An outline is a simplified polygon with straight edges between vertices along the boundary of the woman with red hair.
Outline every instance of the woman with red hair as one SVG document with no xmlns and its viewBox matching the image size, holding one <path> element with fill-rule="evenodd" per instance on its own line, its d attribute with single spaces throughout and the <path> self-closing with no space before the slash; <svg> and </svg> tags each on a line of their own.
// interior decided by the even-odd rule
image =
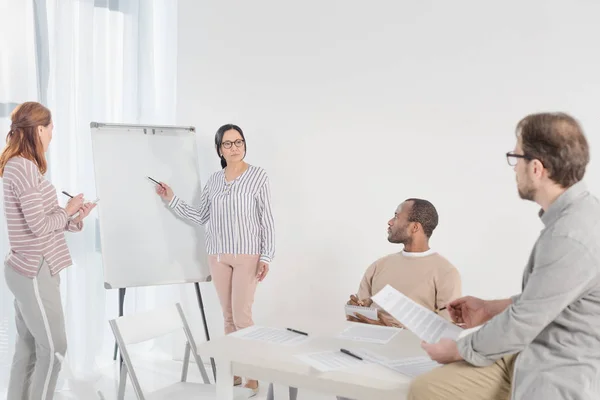
<svg viewBox="0 0 600 400">
<path fill-rule="evenodd" d="M 47 169 L 45 154 L 52 138 L 53 128 L 51 113 L 47 108 L 37 102 L 27 102 L 18 106 L 11 115 L 12 125 L 7 137 L 7 143 L 0 157 L 0 175 L 3 179 L 4 204 L 10 247 L 5 263 L 5 275 L 7 286 L 15 297 L 15 311 L 18 336 L 12 365 L 7 398 L 11 400 L 31 399 L 42 400 L 52 399 L 60 367 L 56 353 L 64 355 L 66 351 L 66 338 L 60 292 L 59 272 L 73 263 L 64 236 L 64 231 L 77 232 L 83 228 L 83 220 L 96 205 L 89 203 L 84 204 L 82 194 L 73 197 L 64 208 L 59 206 L 55 187 L 43 177 Z"/>
</svg>

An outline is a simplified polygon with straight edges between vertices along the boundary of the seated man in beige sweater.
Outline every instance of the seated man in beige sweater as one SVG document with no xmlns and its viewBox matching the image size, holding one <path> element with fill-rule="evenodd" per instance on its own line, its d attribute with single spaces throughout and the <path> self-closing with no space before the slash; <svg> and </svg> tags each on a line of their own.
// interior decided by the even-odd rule
<svg viewBox="0 0 600 400">
<path fill-rule="evenodd" d="M 388 240 L 392 243 L 401 243 L 405 248 L 400 252 L 389 255 L 377 260 L 366 270 L 357 294 L 350 296 L 349 304 L 367 306 L 372 306 L 371 297 L 388 284 L 421 305 L 437 313 L 446 319 L 451 320 L 447 310 L 437 311 L 451 301 L 461 297 L 461 280 L 458 270 L 447 260 L 429 247 L 429 240 L 438 223 L 438 215 L 434 206 L 427 200 L 411 198 L 404 201 L 397 209 L 393 217 L 388 223 Z M 354 317 L 346 317 L 350 321 L 379 325 L 402 327 L 400 323 L 383 310 L 378 311 L 379 320 L 373 320 L 358 314 Z"/>
</svg>

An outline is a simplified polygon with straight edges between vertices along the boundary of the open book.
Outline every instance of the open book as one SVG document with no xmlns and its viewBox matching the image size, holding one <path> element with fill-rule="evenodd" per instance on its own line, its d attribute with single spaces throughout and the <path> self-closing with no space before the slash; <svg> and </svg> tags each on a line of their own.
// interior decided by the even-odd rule
<svg viewBox="0 0 600 400">
<path fill-rule="evenodd" d="M 400 292 L 389 285 L 387 285 L 372 298 L 373 301 L 390 314 L 412 332 L 417 335 L 420 339 L 429 343 L 436 343 L 442 338 L 448 338 L 457 340 L 463 331 L 463 329 L 455 325 L 428 309 L 418 304 Z"/>
</svg>

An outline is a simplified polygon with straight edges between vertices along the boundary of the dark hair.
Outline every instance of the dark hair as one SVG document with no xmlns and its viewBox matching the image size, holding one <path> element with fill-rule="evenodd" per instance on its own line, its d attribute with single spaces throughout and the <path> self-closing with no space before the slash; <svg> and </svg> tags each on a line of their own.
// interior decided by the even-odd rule
<svg viewBox="0 0 600 400">
<path fill-rule="evenodd" d="M 426 200 L 415 198 L 410 198 L 404 201 L 407 202 L 412 202 L 412 206 L 408 216 L 408 222 L 416 222 L 420 223 L 426 236 L 430 238 L 438 223 L 438 213 L 432 203 Z"/>
<path fill-rule="evenodd" d="M 536 159 L 540 161 L 548 172 L 549 178 L 563 187 L 567 188 L 582 180 L 590 158 L 588 142 L 578 121 L 564 113 L 539 113 L 527 116 L 518 123 L 516 131 L 517 137 L 521 136 L 521 144 L 523 152 L 531 159 Z"/>
<path fill-rule="evenodd" d="M 237 131 L 241 136 L 244 141 L 244 157 L 247 149 L 247 144 L 246 144 L 244 135 L 242 130 L 239 126 L 232 124 L 227 124 L 220 127 L 217 131 L 215 135 L 215 145 L 217 153 L 220 158 L 222 168 L 225 168 L 227 165 L 225 158 L 221 155 L 220 148 L 222 144 L 224 133 L 232 129 Z"/>
</svg>

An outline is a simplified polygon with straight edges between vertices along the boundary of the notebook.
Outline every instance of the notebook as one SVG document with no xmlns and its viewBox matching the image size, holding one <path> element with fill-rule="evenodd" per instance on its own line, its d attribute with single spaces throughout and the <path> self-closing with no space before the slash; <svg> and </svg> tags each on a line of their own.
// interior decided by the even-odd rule
<svg viewBox="0 0 600 400">
<path fill-rule="evenodd" d="M 367 307 L 351 305 L 345 304 L 345 311 L 347 316 L 356 316 L 356 314 L 360 314 L 370 319 L 376 320 L 378 319 L 377 308 L 371 307 Z"/>
</svg>

